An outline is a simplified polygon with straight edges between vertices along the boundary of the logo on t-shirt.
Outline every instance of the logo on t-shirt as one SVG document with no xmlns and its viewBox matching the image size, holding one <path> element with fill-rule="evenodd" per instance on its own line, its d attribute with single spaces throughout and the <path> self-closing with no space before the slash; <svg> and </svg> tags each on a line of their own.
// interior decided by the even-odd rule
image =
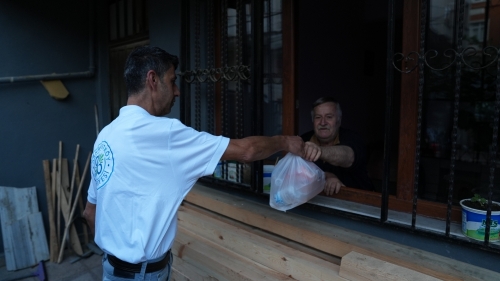
<svg viewBox="0 0 500 281">
<path fill-rule="evenodd" d="M 99 189 L 105 185 L 109 180 L 113 172 L 114 168 L 114 160 L 112 151 L 109 145 L 106 141 L 102 141 L 96 148 L 93 152 L 91 163 L 91 168 L 92 176 L 96 184 L 97 189 Z"/>
</svg>

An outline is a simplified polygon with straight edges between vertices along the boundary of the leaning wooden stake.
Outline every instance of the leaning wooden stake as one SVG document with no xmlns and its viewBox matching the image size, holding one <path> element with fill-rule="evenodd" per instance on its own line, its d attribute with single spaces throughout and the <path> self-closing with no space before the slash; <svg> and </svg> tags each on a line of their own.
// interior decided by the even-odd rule
<svg viewBox="0 0 500 281">
<path fill-rule="evenodd" d="M 73 164 L 73 169 L 71 181 L 70 186 L 70 195 L 68 199 L 68 204 L 71 208 L 72 204 L 72 198 L 74 186 L 76 176 L 76 172 L 78 159 L 79 149 L 80 145 L 78 144 L 77 143 L 76 149 L 75 156 Z"/>
<path fill-rule="evenodd" d="M 62 261 L 63 253 L 65 247 L 66 239 L 69 230 L 69 226 L 72 225 L 71 222 L 73 219 L 77 204 L 74 204 L 71 210 L 68 222 L 69 222 L 66 226 L 64 232 L 59 253 L 58 261 L 56 262 L 60 263 Z M 77 192 L 76 197 L 77 199 L 80 195 L 81 191 L 85 178 L 87 172 L 91 157 L 91 153 L 90 151 L 85 165 L 85 166 L 79 186 Z"/>
<path fill-rule="evenodd" d="M 56 232 L 56 228 L 54 220 L 54 208 L 52 195 L 51 178 L 49 160 L 43 160 L 44 177 L 45 181 L 46 189 L 46 193 L 48 209 L 49 224 L 50 228 L 49 235 L 50 233 L 49 239 L 50 245 L 49 249 L 50 255 L 50 262 L 57 262 L 57 256 L 58 250 L 57 246 L 58 244 Z M 53 166 L 54 166 L 56 161 L 54 159 Z"/>
<path fill-rule="evenodd" d="M 56 209 L 57 218 L 56 223 L 57 221 L 57 235 L 58 241 L 60 238 L 60 233 L 61 225 L 60 227 L 61 215 L 61 202 L 60 198 L 62 193 L 61 187 L 62 181 L 62 168 L 61 170 L 62 164 L 62 141 L 59 141 L 59 149 L 58 160 L 57 169 L 58 173 L 56 173 L 57 180 L 56 181 L 56 195 L 58 202 Z"/>
</svg>

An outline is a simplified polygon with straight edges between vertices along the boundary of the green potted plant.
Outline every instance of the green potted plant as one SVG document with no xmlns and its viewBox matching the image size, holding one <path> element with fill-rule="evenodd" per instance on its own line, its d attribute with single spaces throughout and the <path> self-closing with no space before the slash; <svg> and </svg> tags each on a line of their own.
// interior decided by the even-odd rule
<svg viewBox="0 0 500 281">
<path fill-rule="evenodd" d="M 486 224 L 486 217 L 488 200 L 476 193 L 472 198 L 464 199 L 459 202 L 462 208 L 462 231 L 465 236 L 477 240 L 484 241 Z M 500 219 L 500 203 L 492 201 L 490 230 L 489 241 L 494 242 L 499 240 L 500 227 L 499 223 Z"/>
</svg>

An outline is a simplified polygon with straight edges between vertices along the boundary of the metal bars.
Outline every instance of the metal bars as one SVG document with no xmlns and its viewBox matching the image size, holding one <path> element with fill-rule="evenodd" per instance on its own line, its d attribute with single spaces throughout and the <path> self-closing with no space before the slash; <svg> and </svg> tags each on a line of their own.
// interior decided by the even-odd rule
<svg viewBox="0 0 500 281">
<path fill-rule="evenodd" d="M 394 9 L 395 5 L 394 0 L 390 0 L 388 4 L 388 23 L 387 42 L 388 48 L 387 53 L 386 78 L 387 76 L 386 91 L 386 110 L 385 114 L 384 149 L 384 173 L 383 180 L 380 218 L 381 222 L 386 222 L 388 217 L 388 200 L 389 195 L 390 159 L 389 154 L 392 146 L 391 139 L 392 124 L 391 119 L 393 106 L 392 104 L 394 92 L 393 86 L 394 80 L 394 73 L 391 58 L 394 51 Z"/>
<path fill-rule="evenodd" d="M 449 238 L 450 232 L 451 214 L 453 194 L 453 190 L 455 177 L 456 149 L 457 141 L 458 119 L 461 87 L 460 86 L 461 81 L 462 67 L 460 59 L 456 64 L 455 73 L 455 87 L 453 122 L 452 133 L 451 137 L 452 143 L 451 153 L 450 168 L 450 175 L 448 193 L 447 207 L 446 226 L 446 230 L 445 235 Z M 464 1 L 462 0 L 458 2 L 459 8 L 458 16 L 456 22 L 456 26 L 458 26 L 457 37 L 457 41 L 456 45 L 458 53 L 462 53 L 463 24 L 464 18 Z"/>
<path fill-rule="evenodd" d="M 430 20 L 429 13 L 429 0 L 422 0 L 420 4 L 420 15 L 419 52 L 411 51 L 407 54 L 396 53 L 392 54 L 392 63 L 394 68 L 403 74 L 412 73 L 418 66 L 418 101 L 417 132 L 415 158 L 412 218 L 411 230 L 416 231 L 417 204 L 419 195 L 419 184 L 422 131 L 422 120 L 424 87 L 426 84 L 425 75 L 428 71 L 442 71 L 453 69 L 453 108 L 450 138 L 451 143 L 446 207 L 446 222 L 445 237 L 451 237 L 450 229 L 454 190 L 456 189 L 456 178 L 459 119 L 461 107 L 461 97 L 464 93 L 464 81 L 462 77 L 469 71 L 480 71 L 484 74 L 489 67 L 496 63 L 496 90 L 494 110 L 491 111 L 492 121 L 490 125 L 492 129 L 492 136 L 489 154 L 488 209 L 486 213 L 486 219 L 483 223 L 484 229 L 484 245 L 492 247 L 489 242 L 492 222 L 491 217 L 495 173 L 498 155 L 498 130 L 500 114 L 500 48 L 487 46 L 486 29 L 483 34 L 482 50 L 477 51 L 475 47 L 468 46 L 464 48 L 463 43 L 465 36 L 464 25 L 466 21 L 464 17 L 466 5 L 464 0 L 456 0 L 454 24 L 455 29 L 453 39 L 456 49 L 446 49 L 443 53 L 448 60 L 440 65 L 431 64 L 431 60 L 437 57 L 439 53 L 435 50 L 426 50 L 426 30 L 430 27 L 426 26 Z M 485 77 L 481 76 L 480 90 L 472 92 L 472 96 L 482 94 L 487 90 L 483 85 Z M 485 14 L 487 18 L 490 1 L 486 1 Z M 470 59 L 478 54 L 482 56 L 482 60 Z M 384 213 L 381 212 L 381 221 L 385 221 Z M 402 62 L 402 66 L 397 65 L 396 63 Z M 484 22 L 489 20 L 485 17 Z M 485 25 L 485 29 L 489 28 Z"/>
<path fill-rule="evenodd" d="M 500 107 L 500 47 L 497 53 L 497 68 L 496 83 L 495 108 L 493 122 L 493 128 L 492 143 L 490 151 L 490 173 L 488 191 L 488 204 L 486 217 L 485 236 L 484 244 L 487 245 L 489 244 L 490 229 L 492 224 L 491 215 L 492 198 L 496 164 L 497 166 L 498 132 L 499 123 Z"/>
<path fill-rule="evenodd" d="M 418 103 L 417 131 L 416 144 L 416 151 L 414 173 L 414 188 L 413 195 L 412 218 L 412 222 L 411 226 L 412 230 L 415 230 L 416 224 L 417 207 L 420 164 L 421 137 L 422 125 L 422 105 L 423 101 L 424 81 L 424 62 L 422 56 L 425 51 L 425 40 L 427 17 L 427 0 L 421 0 L 420 29 L 420 47 L 418 64 L 419 70 Z"/>
<path fill-rule="evenodd" d="M 247 61 L 250 56 L 244 53 L 253 51 L 249 43 L 254 43 L 247 36 L 248 20 L 247 16 L 252 9 L 249 1 L 241 0 L 230 1 L 226 0 L 185 0 L 183 7 L 183 34 L 189 34 L 184 36 L 182 49 L 185 53 L 183 57 L 188 63 L 182 64 L 178 75 L 182 78 L 182 88 L 186 90 L 181 97 L 181 111 L 182 121 L 196 129 L 233 138 L 242 138 L 255 132 L 254 128 L 247 125 L 253 124 L 254 105 L 248 106 L 244 100 L 253 102 L 254 91 L 248 92 L 251 72 Z M 250 173 L 249 166 L 238 163 L 222 162 L 222 179 L 234 181 L 236 185 L 250 183 Z"/>
</svg>

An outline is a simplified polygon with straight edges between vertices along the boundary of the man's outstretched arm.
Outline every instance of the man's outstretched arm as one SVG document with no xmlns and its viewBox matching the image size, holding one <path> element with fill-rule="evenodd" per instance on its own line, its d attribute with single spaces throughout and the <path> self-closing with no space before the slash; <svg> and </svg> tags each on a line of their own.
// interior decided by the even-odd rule
<svg viewBox="0 0 500 281">
<path fill-rule="evenodd" d="M 313 161 L 320 159 L 329 163 L 332 165 L 347 168 L 353 164 L 355 159 L 355 155 L 354 151 L 351 147 L 343 145 L 329 146 L 319 146 L 312 142 L 305 142 L 305 155 L 311 155 L 310 157 L 314 159 Z M 321 151 L 318 153 L 317 151 Z"/>
<path fill-rule="evenodd" d="M 299 136 L 284 136 L 280 135 L 271 137 L 263 136 L 252 136 L 240 139 L 231 139 L 226 150 L 220 160 L 235 160 L 244 163 L 246 163 L 264 159 L 280 151 L 287 151 L 302 157 L 305 157 L 304 142 Z"/>
</svg>

